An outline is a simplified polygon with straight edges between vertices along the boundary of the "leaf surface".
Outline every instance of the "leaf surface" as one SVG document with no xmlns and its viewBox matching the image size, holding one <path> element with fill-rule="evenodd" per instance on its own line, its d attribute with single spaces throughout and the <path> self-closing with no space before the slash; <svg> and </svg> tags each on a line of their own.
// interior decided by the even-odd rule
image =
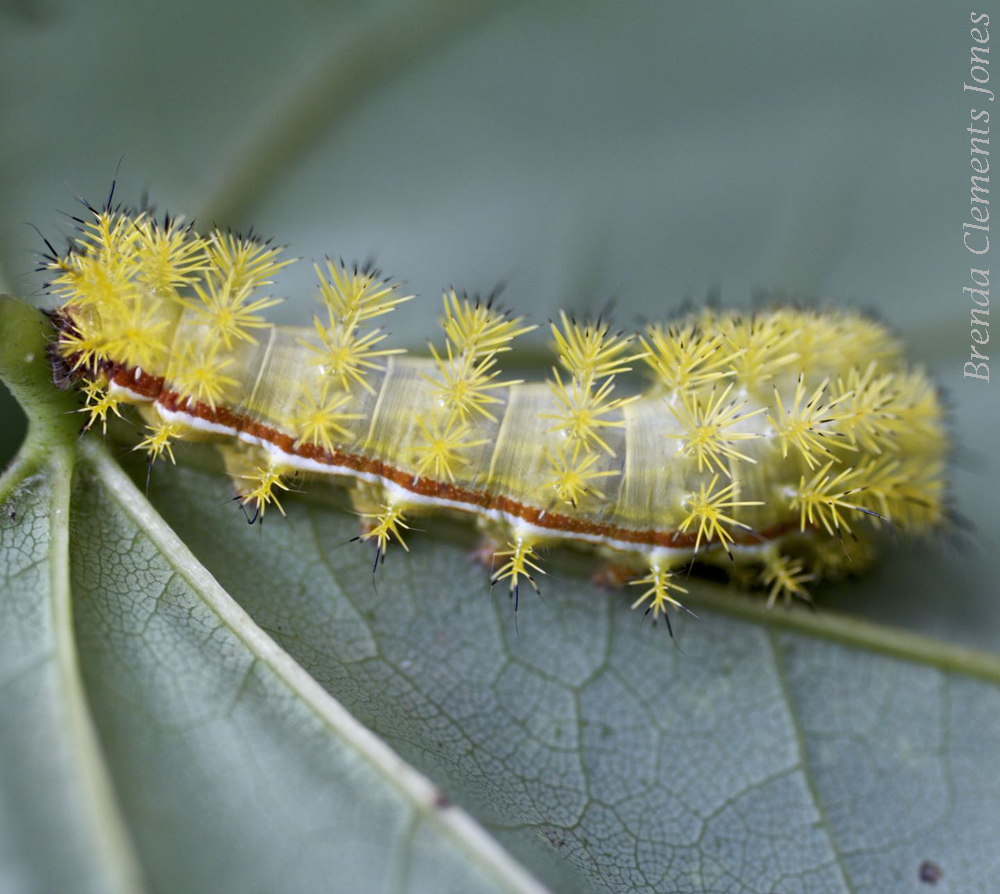
<svg viewBox="0 0 1000 894">
<path fill-rule="evenodd" d="M 138 865 L 154 890 L 314 890 L 333 884 L 350 891 L 532 890 L 536 883 L 490 837 L 333 700 L 251 621 L 167 527 L 102 448 L 81 451 L 72 503 L 60 468 L 44 469 L 19 487 L 6 505 L 15 519 L 5 531 L 4 556 L 11 559 L 2 595 L 11 647 L 4 650 L 5 736 L 12 757 L 2 783 L 4 819 L 16 834 L 2 838 L 12 852 L 0 869 L 0 890 L 136 889 L 139 885 Z M 61 654 L 48 612 L 73 590 L 73 629 L 68 631 L 71 654 Z M 89 724 L 91 713 L 100 742 L 72 738 L 77 713 Z M 69 522 L 69 552 L 59 553 L 56 528 Z M 64 580 L 61 587 L 48 585 L 39 576 L 47 571 Z M 34 779 L 45 783 L 40 797 L 27 794 Z M 78 681 L 76 648 L 86 690 L 86 703 Z M 61 494 L 67 505 L 51 507 Z M 65 607 L 57 619 L 70 621 Z"/>
<path fill-rule="evenodd" d="M 272 233 L 303 257 L 371 255 L 423 296 L 391 318 L 396 342 L 417 346 L 437 333 L 435 293 L 447 284 L 485 291 L 507 280 L 506 303 L 541 323 L 559 309 L 598 311 L 613 294 L 622 326 L 660 317 L 718 287 L 725 301 L 743 303 L 756 286 L 872 306 L 907 338 L 952 394 L 956 434 L 955 506 L 978 527 L 963 543 L 898 544 L 868 578 L 823 592 L 818 616 L 762 612 L 738 594 L 697 587 L 699 620 L 679 623 L 678 650 L 575 568 L 560 570 L 514 624 L 507 604 L 448 531 L 416 536 L 414 556 L 391 555 L 373 590 L 368 556 L 348 545 L 356 519 L 323 503 L 292 500 L 290 520 L 248 530 L 228 503 L 228 484 L 196 467 L 155 470 L 149 495 L 171 532 L 99 450 L 76 448 L 64 431 L 35 442 L 0 491 L 0 891 L 233 889 L 530 889 L 533 875 L 558 890 L 934 890 L 918 878 L 926 860 L 944 872 L 936 890 L 991 890 L 999 828 L 997 658 L 962 646 L 996 650 L 1000 637 L 997 417 L 985 387 L 963 380 L 969 259 L 955 234 L 967 206 L 964 171 L 966 111 L 954 94 L 956 65 L 968 56 L 967 11 L 845 1 L 812 8 L 786 0 L 751 15 L 658 3 L 623 12 L 614 4 L 420 2 L 89 4 L 23 0 L 0 5 L 0 263 L 0 289 L 37 296 L 29 220 L 54 237 L 53 208 L 71 209 L 73 192 L 100 199 L 123 152 L 119 195 L 135 202 L 146 187 L 161 208 Z M 313 307 L 309 263 L 282 278 L 282 321 L 305 323 Z M 0 457 L 19 439 L 16 415 L 0 388 Z"/>
<path fill-rule="evenodd" d="M 979 667 L 992 681 L 938 668 L 936 656 L 911 652 L 911 662 L 879 653 L 888 640 L 863 649 L 710 611 L 677 622 L 678 647 L 628 609 L 627 602 L 568 571 L 545 581 L 541 600 L 524 599 L 516 628 L 506 596 L 489 591 L 486 574 L 463 546 L 429 534 L 412 538 L 413 553 L 390 555 L 374 588 L 367 550 L 352 542 L 355 520 L 344 511 L 300 503 L 262 532 L 248 527 L 226 502 L 227 484 L 201 471 L 186 469 L 155 477 L 151 497 L 256 620 L 344 705 L 468 809 L 530 866 L 541 844 L 565 856 L 567 866 L 546 877 L 558 889 L 631 890 L 920 890 L 919 867 L 926 859 L 943 866 L 955 890 L 985 888 L 1000 869 L 992 834 L 1000 802 L 1000 704 L 995 661 Z"/>
</svg>

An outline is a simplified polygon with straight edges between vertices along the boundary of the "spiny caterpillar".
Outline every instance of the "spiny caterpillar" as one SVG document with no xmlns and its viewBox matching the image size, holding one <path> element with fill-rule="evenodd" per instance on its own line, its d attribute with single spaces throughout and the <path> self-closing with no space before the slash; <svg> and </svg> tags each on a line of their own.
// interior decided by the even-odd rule
<svg viewBox="0 0 1000 894">
<path fill-rule="evenodd" d="M 57 375 L 82 381 L 91 426 L 127 404 L 137 405 L 149 428 L 138 446 L 152 460 L 173 455 L 174 440 L 216 439 L 250 521 L 276 507 L 293 474 L 325 475 L 348 487 L 363 522 L 361 540 L 374 542 L 376 565 L 393 541 L 404 548 L 413 517 L 441 509 L 474 516 L 486 535 L 496 583 L 507 580 L 515 605 L 522 581 L 537 587 L 541 547 L 569 540 L 608 557 L 617 580 L 641 587 L 632 606 L 667 618 L 667 607 L 683 608 L 678 570 L 694 561 L 722 566 L 775 599 L 807 598 L 806 583 L 855 568 L 869 550 L 862 528 L 883 525 L 923 532 L 943 519 L 944 459 L 948 447 L 938 395 L 923 371 L 904 364 L 899 345 L 880 324 L 850 311 L 783 308 L 752 314 L 707 309 L 633 335 L 613 332 L 607 322 L 580 322 L 564 314 L 549 324 L 557 361 L 547 382 L 505 379 L 500 364 L 514 339 L 536 327 L 494 305 L 450 290 L 444 294 L 444 343 L 422 359 L 386 345 L 379 319 L 412 297 L 372 269 L 328 260 L 316 265 L 321 309 L 311 329 L 273 326 L 260 313 L 278 301 L 267 290 L 286 261 L 271 243 L 217 229 L 203 236 L 179 220 L 112 206 L 102 207 L 89 209 L 67 251 L 43 256 L 49 289 L 63 301 L 53 315 L 59 330 L 52 352 Z M 623 395 L 615 379 L 641 365 L 652 381 L 641 394 Z"/>
</svg>

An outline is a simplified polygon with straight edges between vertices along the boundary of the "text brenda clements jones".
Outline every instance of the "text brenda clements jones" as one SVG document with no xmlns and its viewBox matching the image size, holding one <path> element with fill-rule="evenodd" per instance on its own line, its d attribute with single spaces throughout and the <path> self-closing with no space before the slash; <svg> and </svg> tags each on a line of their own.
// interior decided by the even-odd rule
<svg viewBox="0 0 1000 894">
<path fill-rule="evenodd" d="M 970 215 L 975 222 L 968 221 L 963 224 L 963 241 L 968 250 L 976 255 L 986 255 L 989 249 L 989 188 L 989 113 L 972 108 L 970 112 L 972 123 L 967 130 L 971 134 L 970 162 L 972 169 Z M 964 287 L 974 303 L 971 313 L 971 360 L 964 363 L 964 376 L 989 382 L 988 356 L 978 349 L 989 342 L 989 267 L 971 269 L 970 274 L 973 285 Z M 990 102 L 994 101 L 994 93 L 985 86 L 989 81 L 988 15 L 971 12 L 971 22 L 979 27 L 972 27 L 971 68 L 970 75 L 975 84 L 964 83 L 964 90 L 977 92 Z"/>
</svg>

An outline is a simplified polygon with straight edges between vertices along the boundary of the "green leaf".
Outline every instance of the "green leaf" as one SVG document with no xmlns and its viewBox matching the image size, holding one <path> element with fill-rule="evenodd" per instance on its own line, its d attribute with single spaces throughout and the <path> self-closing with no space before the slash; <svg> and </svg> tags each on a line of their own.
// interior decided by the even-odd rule
<svg viewBox="0 0 1000 894">
<path fill-rule="evenodd" d="M 120 196 L 135 201 L 146 187 L 163 209 L 272 232 L 301 256 L 377 257 L 424 297 L 398 313 L 392 328 L 414 346 L 435 332 L 435 292 L 446 284 L 485 290 L 508 279 L 507 303 L 541 323 L 558 308 L 596 309 L 615 293 L 622 324 L 662 315 L 719 285 L 725 300 L 741 302 L 757 286 L 874 305 L 951 390 L 962 462 L 955 471 L 955 505 L 979 525 L 970 542 L 893 546 L 872 576 L 823 593 L 818 615 L 765 611 L 739 594 L 698 585 L 698 621 L 682 620 L 675 649 L 663 631 L 639 624 L 620 595 L 594 589 L 579 568 L 566 568 L 513 619 L 450 528 L 415 537 L 413 556 L 391 555 L 373 590 L 368 556 L 353 544 L 354 517 L 322 501 L 294 500 L 288 521 L 248 530 L 230 504 L 226 481 L 201 467 L 155 469 L 149 494 L 175 536 L 126 479 L 96 444 L 72 445 L 76 420 L 47 385 L 7 379 L 34 414 L 34 435 L 0 489 L 0 890 L 245 890 L 530 888 L 532 875 L 558 890 L 933 890 L 918 879 L 924 860 L 942 868 L 941 890 L 990 890 L 998 873 L 998 658 L 962 647 L 998 648 L 997 417 L 986 386 L 963 381 L 969 257 L 954 235 L 967 206 L 962 178 L 965 109 L 950 86 L 969 49 L 965 11 L 843 1 L 812 8 L 782 0 L 765 10 L 706 15 L 701 7 L 466 3 L 284 3 L 65 4 L 58 0 L 0 3 L 0 134 L 0 255 L 8 290 L 33 295 L 31 221 L 52 235 L 53 208 L 71 209 L 73 192 L 100 199 L 123 152 Z M 282 320 L 305 323 L 313 303 L 308 263 L 282 280 Z M 0 443 L 14 441 L 13 410 L 0 403 Z"/>
<path fill-rule="evenodd" d="M 489 590 L 487 576 L 462 546 L 430 534 L 413 537 L 412 555 L 390 555 L 374 589 L 367 550 L 348 541 L 356 531 L 354 518 L 340 510 L 296 503 L 287 518 L 255 531 L 226 503 L 228 484 L 207 472 L 179 468 L 154 475 L 150 496 L 220 581 L 308 672 L 405 758 L 423 769 L 530 867 L 542 845 L 553 848 L 567 863 L 557 871 L 535 868 L 559 890 L 919 890 L 918 867 L 927 858 L 942 866 L 954 890 L 985 889 L 1000 870 L 994 835 L 1000 815 L 1000 660 L 903 637 L 863 624 L 793 612 L 735 620 L 713 610 L 677 622 L 677 649 L 664 631 L 642 624 L 622 595 L 602 591 L 569 571 L 546 580 L 541 600 L 524 600 L 516 629 L 507 598 Z M 716 596 L 702 585 L 700 602 L 740 614 L 747 598 L 735 592 Z M 846 646 L 842 640 L 865 641 L 868 648 Z"/>
<path fill-rule="evenodd" d="M 0 531 L 0 645 L 0 745 L 6 758 L 0 782 L 0 828 L 4 828 L 0 890 L 136 891 L 147 883 L 154 890 L 315 890 L 334 881 L 346 890 L 536 890 L 533 878 L 465 813 L 346 711 L 254 623 L 166 525 L 103 447 L 89 440 L 73 448 L 65 398 L 45 382 L 40 315 L 6 296 L 0 296 L 0 321 L 9 337 L 0 350 L 0 372 L 29 412 L 32 426 L 21 456 L 0 482 L 6 524 Z"/>
<path fill-rule="evenodd" d="M 1000 783 L 1000 659 L 831 616 L 764 611 L 742 596 L 693 585 L 692 602 L 709 610 L 676 623 L 677 644 L 627 609 L 627 603 L 559 567 L 515 626 L 507 599 L 490 591 L 484 570 L 443 530 L 413 536 L 414 555 L 393 554 L 374 580 L 352 516 L 334 506 L 292 501 L 286 521 L 248 528 L 222 475 L 199 468 L 158 467 L 149 484 L 162 519 L 109 453 L 91 436 L 73 447 L 65 395 L 46 388 L 37 314 L 4 297 L 0 317 L 11 339 L 0 352 L 0 370 L 33 419 L 32 435 L 0 491 L 9 523 L 3 529 L 3 741 L 10 758 L 0 791 L 20 820 L 0 882 L 47 888 L 70 879 L 96 890 L 164 889 L 312 890 L 334 877 L 349 890 L 533 890 L 536 876 L 557 890 L 898 889 L 914 885 L 926 860 L 944 868 L 959 891 L 985 885 L 1000 868 L 994 843 Z M 42 798 L 25 788 L 28 779 L 44 780 Z"/>
</svg>

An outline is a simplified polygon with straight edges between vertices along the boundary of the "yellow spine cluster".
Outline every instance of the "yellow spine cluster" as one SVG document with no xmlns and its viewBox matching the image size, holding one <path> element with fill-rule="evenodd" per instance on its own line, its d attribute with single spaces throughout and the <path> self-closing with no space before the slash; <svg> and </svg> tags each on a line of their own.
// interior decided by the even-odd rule
<svg viewBox="0 0 1000 894">
<path fill-rule="evenodd" d="M 351 433 L 346 423 L 362 417 L 356 412 L 360 391 L 371 393 L 375 390 L 368 380 L 371 372 L 385 370 L 380 359 L 403 351 L 376 347 L 387 337 L 379 328 L 365 329 L 364 323 L 390 312 L 414 296 L 401 294 L 399 285 L 383 278 L 370 266 L 350 266 L 326 258 L 325 269 L 315 265 L 319 286 L 319 299 L 327 314 L 313 320 L 319 344 L 302 338 L 298 340 L 312 356 L 310 363 L 320 369 L 319 387 L 305 381 L 290 420 L 297 435 L 297 443 L 313 445 L 331 453 L 335 451 L 335 440 L 348 438 Z"/>
<path fill-rule="evenodd" d="M 736 431 L 732 430 L 735 425 L 764 412 L 766 407 L 749 412 L 743 412 L 747 402 L 747 397 L 729 397 L 735 384 L 731 382 L 719 391 L 715 385 L 707 395 L 690 395 L 682 392 L 680 406 L 666 405 L 682 428 L 682 433 L 668 436 L 681 440 L 680 452 L 697 459 L 699 472 L 704 468 L 711 472 L 714 466 L 720 472 L 732 478 L 731 462 L 741 460 L 756 463 L 754 459 L 738 450 L 735 445 L 740 442 L 761 437 L 760 433 Z"/>
<path fill-rule="evenodd" d="M 456 415 L 446 415 L 442 413 L 431 417 L 429 424 L 418 416 L 416 420 L 420 433 L 420 439 L 415 449 L 416 473 L 420 476 L 429 476 L 454 483 L 456 479 L 455 474 L 458 468 L 469 465 L 470 461 L 466 452 L 471 448 L 487 443 L 487 439 L 474 437 L 471 425 Z"/>
<path fill-rule="evenodd" d="M 728 363 L 735 380 L 744 389 L 751 392 L 759 390 L 778 374 L 789 367 L 798 357 L 794 342 L 798 331 L 780 313 L 743 317 L 736 315 L 721 319 L 720 331 L 729 355 Z"/>
<path fill-rule="evenodd" d="M 102 434 L 106 434 L 108 413 L 112 412 L 121 419 L 120 405 L 121 401 L 107 391 L 108 383 L 105 377 L 101 377 L 85 384 L 83 388 L 85 396 L 85 406 L 78 412 L 85 412 L 90 415 L 84 426 L 85 431 L 91 429 L 95 422 L 100 420 L 102 428 Z"/>
<path fill-rule="evenodd" d="M 189 403 L 203 403 L 213 410 L 221 403 L 228 392 L 239 384 L 238 380 L 226 372 L 234 363 L 233 357 L 220 354 L 221 345 L 206 335 L 201 338 L 184 343 L 179 351 L 173 384 L 180 395 Z"/>
<path fill-rule="evenodd" d="M 172 447 L 172 441 L 182 433 L 181 427 L 175 423 L 157 419 L 148 426 L 146 437 L 135 446 L 134 450 L 141 450 L 146 452 L 151 463 L 164 455 L 168 456 L 172 464 L 176 463 Z"/>
<path fill-rule="evenodd" d="M 832 472 L 834 461 L 826 463 L 808 482 L 804 474 L 801 478 L 798 489 L 793 492 L 790 501 L 790 509 L 800 511 L 800 528 L 804 531 L 808 522 L 809 526 L 822 526 L 830 535 L 851 532 L 850 513 L 861 511 L 859 503 L 849 497 L 857 491 L 861 475 L 859 469 L 848 467 Z"/>
<path fill-rule="evenodd" d="M 879 454 L 885 449 L 896 450 L 895 437 L 896 424 L 895 402 L 897 395 L 895 388 L 896 376 L 890 372 L 879 374 L 877 364 L 873 359 L 862 372 L 858 367 L 853 367 L 845 378 L 837 379 L 838 401 L 842 406 L 838 421 L 851 446 Z"/>
<path fill-rule="evenodd" d="M 445 416 L 463 421 L 479 416 L 490 421 L 497 421 L 490 408 L 502 403 L 502 398 L 493 393 L 520 384 L 520 380 L 498 380 L 501 373 L 498 363 L 498 354 L 509 350 L 512 339 L 533 330 L 535 326 L 523 324 L 523 319 L 496 308 L 494 298 L 483 301 L 458 295 L 453 289 L 443 295 L 444 311 L 442 326 L 446 335 L 446 346 L 443 354 L 430 346 L 437 368 L 435 374 L 428 378 Z"/>
<path fill-rule="evenodd" d="M 96 389 L 107 380 L 104 368 L 122 367 L 172 379 L 168 384 L 184 400 L 216 409 L 239 384 L 230 347 L 236 342 L 255 343 L 252 332 L 268 325 L 259 312 L 278 303 L 270 296 L 256 297 L 256 291 L 272 284 L 274 275 L 290 261 L 279 260 L 280 249 L 249 236 L 214 231 L 204 238 L 179 219 L 167 217 L 159 220 L 146 213 L 135 214 L 109 207 L 91 212 L 65 258 L 51 257 L 47 266 L 56 273 L 50 286 L 64 298 L 73 324 L 62 332 L 58 350 L 92 381 L 86 386 L 92 422 L 98 418 L 105 424 L 108 410 L 118 411 L 114 393 Z M 241 477 L 240 500 L 253 508 L 256 520 L 272 502 L 282 511 L 275 492 L 287 488 L 278 469 L 266 467 Z M 177 423 L 156 420 L 135 449 L 146 452 L 151 462 L 165 455 L 174 461 L 172 440 L 184 432 Z M 188 326 L 174 356 L 174 332 L 184 311 L 190 311 Z"/>
<path fill-rule="evenodd" d="M 420 432 L 414 451 L 414 463 L 417 474 L 455 481 L 456 471 L 469 464 L 467 450 L 486 443 L 485 439 L 475 437 L 476 417 L 495 422 L 497 418 L 491 409 L 504 401 L 493 392 L 518 384 L 520 380 L 499 380 L 498 354 L 509 350 L 513 339 L 535 328 L 524 324 L 523 320 L 497 308 L 493 298 L 483 301 L 458 295 L 453 289 L 443 295 L 444 315 L 441 322 L 446 336 L 445 354 L 441 354 L 430 345 L 437 368 L 432 376 L 425 376 L 436 398 L 437 409 L 428 422 L 418 416 L 416 422 Z"/>
<path fill-rule="evenodd" d="M 253 507 L 253 514 L 248 518 L 251 524 L 264 516 L 267 506 L 273 503 L 283 517 L 285 512 L 277 496 L 278 491 L 288 491 L 289 487 L 283 480 L 284 470 L 271 465 L 257 467 L 253 473 L 241 476 L 245 480 L 249 482 L 250 488 L 241 489 L 239 498 L 244 507 Z"/>
<path fill-rule="evenodd" d="M 715 487 L 719 477 L 716 473 L 707 486 L 703 481 L 697 492 L 688 496 L 684 502 L 688 513 L 679 526 L 680 532 L 687 532 L 697 523 L 697 532 L 695 548 L 696 554 L 703 542 L 717 541 L 727 548 L 733 541 L 733 536 L 724 524 L 748 530 L 749 528 L 724 511 L 739 507 L 764 505 L 761 501 L 736 501 L 736 482 L 731 482 L 716 491 Z"/>
<path fill-rule="evenodd" d="M 297 402 L 292 422 L 295 430 L 298 434 L 297 442 L 320 447 L 330 453 L 335 451 L 334 437 L 346 438 L 350 436 L 350 430 L 343 424 L 361 418 L 361 414 L 343 411 L 352 400 L 353 396 L 350 391 L 338 391 L 325 396 L 321 395 L 317 396 L 306 389 Z"/>
<path fill-rule="evenodd" d="M 147 214 L 132 215 L 109 207 L 103 210 L 89 208 L 90 218 L 83 221 L 65 256 L 58 256 L 52 248 L 43 268 L 55 274 L 47 286 L 64 300 L 64 305 L 72 314 L 73 327 L 62 332 L 58 349 L 73 367 L 92 377 L 108 361 L 131 366 L 160 367 L 165 363 L 169 350 L 171 314 L 163 314 L 162 299 L 178 297 L 177 290 L 201 269 L 205 256 L 197 238 L 176 219 L 158 223 Z"/>
<path fill-rule="evenodd" d="M 675 583 L 671 571 L 662 567 L 661 563 L 654 558 L 651 563 L 649 575 L 630 581 L 630 585 L 649 587 L 630 606 L 634 610 L 645 605 L 645 614 L 652 612 L 655 623 L 661 613 L 669 626 L 670 622 L 666 610 L 670 606 L 679 609 L 685 608 L 671 592 L 687 594 L 688 590 Z"/>
<path fill-rule="evenodd" d="M 904 529 L 926 529 L 939 522 L 944 491 L 944 465 L 942 460 L 918 456 L 910 456 L 903 459 L 871 460 L 862 470 L 864 485 L 857 495 L 861 508 L 877 513 L 888 522 Z"/>
<path fill-rule="evenodd" d="M 646 355 L 642 353 L 628 353 L 634 337 L 611 332 L 607 322 L 579 323 L 562 312 L 559 325 L 552 323 L 551 330 L 560 365 L 569 378 L 565 381 L 558 367 L 554 367 L 549 386 L 559 411 L 542 417 L 552 421 L 551 431 L 564 440 L 556 449 L 549 449 L 547 459 L 551 473 L 549 483 L 560 502 L 576 506 L 584 497 L 603 494 L 590 483 L 597 478 L 620 474 L 614 470 L 599 472 L 590 470 L 603 453 L 611 457 L 617 455 L 603 435 L 604 430 L 624 426 L 621 409 L 638 397 L 613 398 L 615 376 L 630 371 L 629 363 Z"/>
<path fill-rule="evenodd" d="M 252 236 L 214 231 L 201 240 L 206 260 L 201 276 L 191 282 L 188 292 L 177 297 L 178 304 L 190 311 L 177 357 L 170 371 L 171 385 L 187 404 L 204 404 L 213 410 L 226 401 L 239 385 L 232 349 L 238 343 L 253 345 L 258 342 L 254 333 L 270 325 L 259 312 L 280 302 L 269 295 L 258 296 L 258 292 L 273 284 L 273 277 L 293 260 L 280 260 L 281 248 Z"/>
<path fill-rule="evenodd" d="M 800 529 L 804 531 L 806 526 L 821 527 L 831 536 L 842 537 L 844 532 L 852 533 L 851 516 L 863 516 L 876 523 L 883 521 L 905 528 L 918 529 L 929 527 L 940 520 L 943 485 L 943 465 L 918 456 L 901 460 L 870 459 L 857 466 L 836 467 L 830 461 L 809 480 L 803 475 L 797 488 L 792 491 L 789 504 L 791 509 L 800 513 Z"/>
<path fill-rule="evenodd" d="M 408 552 L 409 548 L 402 536 L 402 530 L 409 530 L 409 526 L 403 521 L 404 512 L 401 506 L 388 503 L 378 513 L 363 513 L 362 517 L 370 520 L 368 527 L 360 536 L 361 540 L 376 540 L 376 551 L 375 564 L 385 556 L 389 544 L 393 539 L 397 542 Z"/>
<path fill-rule="evenodd" d="M 557 500 L 575 507 L 588 495 L 603 499 L 605 495 L 594 483 L 602 478 L 618 476 L 620 472 L 616 469 L 599 470 L 594 467 L 601 457 L 599 453 L 589 450 L 581 455 L 579 445 L 567 440 L 562 441 L 554 448 L 545 447 L 545 458 L 551 473 L 548 485 L 555 490 Z"/>
<path fill-rule="evenodd" d="M 679 440 L 679 453 L 696 461 L 699 471 L 732 475 L 735 461 L 753 461 L 759 452 L 741 448 L 739 441 L 766 438 L 774 442 L 799 483 L 774 489 L 774 507 L 784 506 L 797 515 L 801 531 L 819 531 L 835 539 L 833 548 L 814 535 L 799 541 L 800 554 L 767 560 L 758 580 L 771 589 L 772 603 L 779 595 L 801 597 L 807 578 L 838 572 L 846 553 L 839 539 L 863 518 L 875 526 L 884 523 L 920 530 L 942 519 L 942 461 L 947 445 L 939 398 L 924 372 L 902 366 L 899 343 L 880 324 L 850 311 L 785 308 L 748 316 L 732 312 L 706 311 L 688 322 L 648 327 L 643 343 L 656 383 L 650 393 L 663 393 L 667 408 L 682 430 L 668 435 Z M 688 512 L 678 528 L 698 531 L 698 543 L 731 544 L 734 526 L 753 532 L 739 521 L 741 512 L 728 512 L 733 493 L 715 493 L 715 481 L 690 494 L 683 503 Z M 767 426 L 738 424 L 765 411 Z"/>
<path fill-rule="evenodd" d="M 537 555 L 525 536 L 516 536 L 509 544 L 507 549 L 494 553 L 494 558 L 507 559 L 494 574 L 491 581 L 493 585 L 505 579 L 509 579 L 510 592 L 514 601 L 514 611 L 518 608 L 519 589 L 521 578 L 527 580 L 534 590 L 538 592 L 538 587 L 532 571 L 542 574 L 547 573 L 536 563 Z"/>
<path fill-rule="evenodd" d="M 645 353 L 644 360 L 653 373 L 657 391 L 665 391 L 680 398 L 691 395 L 694 390 L 713 383 L 731 373 L 728 369 L 731 354 L 725 349 L 721 334 L 707 332 L 693 322 L 666 325 L 652 324 L 647 327 L 645 337 L 639 337 Z"/>
<path fill-rule="evenodd" d="M 232 291 L 238 293 L 244 292 L 249 293 L 273 284 L 273 278 L 279 270 L 293 263 L 295 259 L 279 259 L 284 248 L 272 244 L 270 240 L 259 240 L 252 231 L 245 236 L 237 233 L 213 230 L 204 242 L 209 261 L 209 266 L 218 282 L 228 283 Z"/>
<path fill-rule="evenodd" d="M 815 468 L 821 459 L 835 459 L 832 449 L 841 433 L 832 429 L 830 425 L 843 419 L 843 413 L 835 408 L 849 397 L 845 393 L 832 400 L 824 400 L 830 378 L 824 379 L 803 404 L 807 393 L 803 374 L 799 374 L 792 405 L 786 410 L 779 390 L 774 386 L 774 407 L 768 414 L 768 420 L 781 442 L 783 458 L 787 458 L 791 447 L 796 449 L 811 470 Z"/>
<path fill-rule="evenodd" d="M 795 598 L 808 602 L 812 602 L 804 585 L 816 579 L 816 575 L 805 571 L 805 562 L 782 554 L 774 549 L 766 557 L 760 575 L 760 582 L 768 591 L 768 607 L 772 608 L 780 595 L 786 603 Z"/>
<path fill-rule="evenodd" d="M 400 286 L 384 279 L 372 267 L 349 267 L 341 261 L 336 263 L 327 258 L 325 271 L 317 264 L 315 268 L 319 280 L 320 300 L 326 311 L 326 320 L 316 316 L 314 324 L 320 343 L 319 347 L 305 340 L 300 341 L 314 356 L 311 362 L 321 369 L 324 397 L 333 391 L 349 391 L 354 384 L 370 392 L 374 390 L 367 379 L 370 372 L 384 370 L 380 359 L 404 350 L 377 347 L 387 336 L 380 328 L 364 329 L 362 325 L 372 319 L 390 312 L 414 296 L 400 294 Z"/>
</svg>

